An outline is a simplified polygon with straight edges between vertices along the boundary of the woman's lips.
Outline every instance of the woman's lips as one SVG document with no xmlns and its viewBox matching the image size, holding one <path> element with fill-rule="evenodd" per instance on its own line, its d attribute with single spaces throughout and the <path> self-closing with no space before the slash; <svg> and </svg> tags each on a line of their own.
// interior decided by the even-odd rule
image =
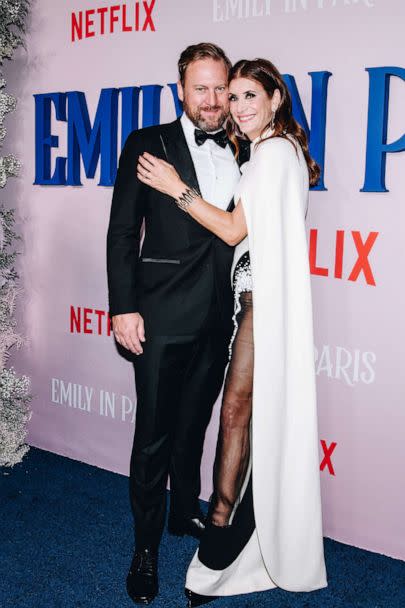
<svg viewBox="0 0 405 608">
<path fill-rule="evenodd" d="M 243 116 L 238 116 L 238 118 L 239 122 L 244 123 L 245 123 L 251 120 L 256 115 L 247 115 Z"/>
</svg>

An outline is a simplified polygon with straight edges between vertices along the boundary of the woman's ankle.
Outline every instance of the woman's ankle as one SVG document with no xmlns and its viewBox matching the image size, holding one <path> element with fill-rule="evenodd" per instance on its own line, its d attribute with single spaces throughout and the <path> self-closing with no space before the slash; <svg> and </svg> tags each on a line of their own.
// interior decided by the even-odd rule
<svg viewBox="0 0 405 608">
<path fill-rule="evenodd" d="M 233 508 L 228 508 L 223 510 L 215 509 L 214 509 L 211 515 L 211 521 L 214 526 L 221 527 L 226 527 L 229 525 L 229 521 L 232 509 Z"/>
</svg>

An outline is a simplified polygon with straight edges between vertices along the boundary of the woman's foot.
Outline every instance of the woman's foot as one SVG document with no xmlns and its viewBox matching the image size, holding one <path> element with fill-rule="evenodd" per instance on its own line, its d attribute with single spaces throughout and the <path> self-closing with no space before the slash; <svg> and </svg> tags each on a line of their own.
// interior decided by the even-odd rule
<svg viewBox="0 0 405 608">
<path fill-rule="evenodd" d="M 233 507 L 233 505 L 228 506 L 224 507 L 224 505 L 218 501 L 214 508 L 214 505 L 210 514 L 210 522 L 213 526 L 223 528 L 228 528 L 231 524 L 230 518 L 231 518 Z"/>
<path fill-rule="evenodd" d="M 255 524 L 253 504 L 252 483 L 251 475 L 242 499 L 228 525 L 224 526 L 215 525 L 212 520 L 213 506 L 209 511 L 205 530 L 200 542 L 198 553 L 199 559 L 203 565 L 212 570 L 223 570 L 233 563 L 246 545 L 251 537 L 255 529 Z"/>
<path fill-rule="evenodd" d="M 218 598 L 215 596 L 207 596 L 198 594 L 186 588 L 185 589 L 185 594 L 188 600 L 187 608 L 195 608 L 204 605 L 213 601 Z"/>
</svg>

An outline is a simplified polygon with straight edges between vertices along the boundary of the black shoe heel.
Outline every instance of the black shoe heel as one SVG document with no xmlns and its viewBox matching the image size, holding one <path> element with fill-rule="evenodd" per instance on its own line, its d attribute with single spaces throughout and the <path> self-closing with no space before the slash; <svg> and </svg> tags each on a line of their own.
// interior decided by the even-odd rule
<svg viewBox="0 0 405 608">
<path fill-rule="evenodd" d="M 188 600 L 187 608 L 196 608 L 203 605 L 207 604 L 219 598 L 216 596 L 207 596 L 198 594 L 186 588 L 185 589 L 185 594 Z"/>
</svg>

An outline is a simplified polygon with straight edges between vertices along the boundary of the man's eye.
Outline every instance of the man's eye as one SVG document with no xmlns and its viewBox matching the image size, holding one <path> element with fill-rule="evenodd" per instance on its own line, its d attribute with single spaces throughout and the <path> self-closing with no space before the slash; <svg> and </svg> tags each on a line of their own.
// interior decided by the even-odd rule
<svg viewBox="0 0 405 608">
<path fill-rule="evenodd" d="M 202 87 L 198 87 L 197 86 L 196 91 L 201 92 L 203 92 L 205 89 Z"/>
<path fill-rule="evenodd" d="M 225 90 L 225 87 L 223 86 L 219 87 L 217 87 L 217 91 L 222 92 L 226 91 Z"/>
</svg>

